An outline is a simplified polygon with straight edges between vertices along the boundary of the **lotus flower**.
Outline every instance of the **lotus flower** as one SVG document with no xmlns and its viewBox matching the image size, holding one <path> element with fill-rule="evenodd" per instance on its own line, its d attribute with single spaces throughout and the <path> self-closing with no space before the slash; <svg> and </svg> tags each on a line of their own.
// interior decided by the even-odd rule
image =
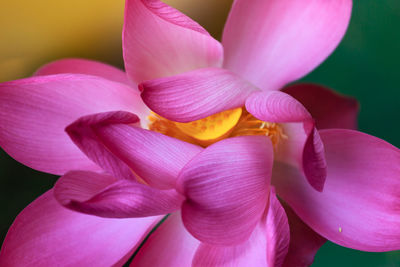
<svg viewBox="0 0 400 267">
<path fill-rule="evenodd" d="M 278 194 L 308 226 L 326 238 L 338 244 L 355 249 L 370 251 L 385 251 L 399 249 L 398 219 L 396 212 L 399 165 L 399 150 L 380 139 L 355 131 L 357 103 L 353 100 L 342 98 L 321 87 L 301 84 L 283 87 L 287 84 L 301 77 L 317 66 L 336 46 L 342 37 L 349 21 L 352 1 L 304 1 L 294 3 L 289 1 L 259 1 L 249 4 L 244 1 L 234 1 L 223 34 L 224 61 L 221 68 L 209 67 L 201 68 L 172 76 L 148 80 L 139 84 L 143 100 L 159 117 L 157 124 L 168 125 L 169 121 L 190 122 L 190 126 L 177 126 L 198 143 L 216 141 L 227 136 L 244 135 L 269 135 L 275 147 L 272 181 Z M 232 126 L 223 132 L 209 116 L 222 113 Z M 359 221 L 369 222 L 361 227 L 356 226 Z M 169 135 L 178 137 L 174 132 L 164 131 Z M 135 21 L 135 17 L 127 17 L 127 21 Z M 377 183 L 386 184 L 379 187 Z M 127 69 L 129 75 L 129 63 Z"/>
<path fill-rule="evenodd" d="M 139 122 L 139 117 L 130 113 L 119 111 L 84 116 L 66 128 L 67 132 L 78 147 L 105 172 L 69 171 L 58 180 L 54 190 L 55 198 L 63 205 L 73 210 L 108 218 L 126 218 L 152 216 L 174 212 L 160 228 L 153 234 L 133 260 L 132 265 L 189 265 L 202 266 L 206 264 L 229 263 L 242 264 L 246 262 L 261 266 L 278 264 L 296 255 L 296 253 L 287 254 L 289 242 L 289 228 L 285 213 L 273 191 L 269 195 L 272 166 L 272 144 L 266 136 L 244 136 L 223 140 L 205 149 L 161 134 L 141 129 L 134 125 Z M 0 261 L 8 265 L 18 265 L 30 259 L 26 256 L 18 257 L 20 253 L 30 254 L 39 253 L 34 264 L 54 264 L 61 257 L 67 257 L 71 251 L 67 250 L 57 254 L 50 249 L 49 254 L 41 252 L 49 243 L 54 246 L 57 242 L 46 236 L 53 231 L 59 233 L 61 229 L 54 229 L 54 220 L 58 227 L 67 230 L 84 225 L 94 227 L 91 223 L 84 223 L 89 217 L 69 217 L 74 214 L 56 206 L 51 198 L 52 192 L 48 192 L 22 213 L 10 230 L 4 245 Z M 179 213 L 180 206 L 183 206 L 184 221 L 190 231 L 200 239 L 208 242 L 203 245 L 184 230 Z M 200 207 L 187 207 L 195 198 L 206 202 L 212 200 L 213 205 L 207 205 L 206 212 Z M 161 217 L 151 217 L 145 222 L 130 221 L 133 227 L 145 228 L 150 222 L 158 221 Z M 74 255 L 69 263 L 84 264 L 93 262 L 93 258 L 81 259 L 82 255 Z M 36 229 L 31 235 L 35 238 L 22 241 L 17 237 L 28 229 Z M 44 208 L 49 217 L 41 216 L 35 220 L 25 220 Z M 84 235 L 80 239 L 74 234 L 71 239 L 87 241 L 88 236 Z M 107 231 L 100 226 L 95 227 L 95 232 Z M 174 190 L 175 184 L 180 184 L 180 193 Z M 200 189 L 197 184 L 189 180 L 201 180 Z M 126 244 L 119 244 L 118 248 L 127 249 Z M 234 174 L 230 173 L 233 165 L 237 166 Z M 94 248 L 89 248 L 85 254 L 93 253 Z M 214 164 L 212 169 L 204 163 Z M 190 190 L 186 189 L 187 185 L 194 185 Z M 297 218 L 293 216 L 291 220 L 297 223 Z M 243 182 L 243 176 L 248 177 L 247 181 Z M 203 179 L 198 175 L 207 177 L 212 179 Z M 35 249 L 28 248 L 33 245 Z M 210 255 L 210 250 L 215 252 Z"/>
<path fill-rule="evenodd" d="M 240 264 L 245 262 L 260 266 L 277 264 L 286 258 L 289 242 L 289 229 L 285 212 L 273 192 L 269 195 L 272 166 L 272 144 L 266 136 L 244 136 L 223 140 L 204 149 L 179 140 L 131 126 L 139 120 L 135 115 L 124 112 L 108 112 L 83 117 L 68 127 L 67 131 L 76 144 L 92 159 L 112 175 L 108 175 L 85 171 L 70 171 L 57 181 L 54 191 L 56 199 L 63 205 L 73 210 L 94 215 L 111 218 L 121 218 L 155 216 L 162 214 L 173 213 L 168 225 L 162 228 L 160 235 L 168 235 L 172 240 L 171 231 L 177 236 L 188 236 L 182 225 L 178 211 L 182 209 L 183 223 L 198 240 L 204 241 L 204 245 L 192 238 L 187 237 L 177 245 L 176 241 L 162 240 L 154 241 L 158 249 L 153 248 L 151 244 L 134 258 L 132 265 L 160 265 L 164 264 L 190 266 L 193 262 L 194 266 L 214 265 L 212 261 Z M 171 259 L 147 255 L 158 253 L 160 249 L 166 250 Z M 171 242 L 175 247 L 167 249 L 163 246 Z M 184 250 L 172 255 L 170 250 L 179 249 Z M 214 250 L 214 257 L 208 255 L 210 250 Z M 134 179 L 132 171 L 141 178 Z M 234 174 L 232 166 L 236 166 Z M 243 181 L 243 177 L 247 177 L 247 181 Z"/>
<path fill-rule="evenodd" d="M 235 1 L 225 28 L 222 46 L 197 24 L 175 10 L 155 0 L 139 1 L 127 0 L 124 33 L 124 57 L 127 74 L 99 63 L 81 60 L 65 60 L 50 64 L 39 70 L 33 78 L 0 84 L 0 146 L 17 160 L 35 169 L 65 176 L 57 183 L 55 193 L 59 202 L 71 209 L 104 217 L 132 217 L 132 211 L 147 209 L 147 213 L 135 213 L 136 217 L 154 215 L 179 210 L 176 202 L 158 202 L 151 194 L 174 194 L 175 185 L 181 196 L 183 221 L 190 232 L 204 243 L 200 244 L 182 228 L 179 213 L 174 213 L 149 238 L 131 264 L 159 263 L 154 258 L 172 265 L 241 263 L 260 260 L 260 254 L 269 258 L 261 264 L 310 265 L 315 252 L 324 241 L 316 232 L 334 242 L 352 248 L 370 251 L 383 251 L 399 249 L 398 217 L 396 213 L 399 164 L 400 157 L 398 149 L 374 137 L 351 130 L 320 130 L 331 128 L 355 128 L 357 105 L 354 100 L 342 97 L 317 85 L 282 86 L 305 75 L 323 61 L 334 49 L 344 34 L 350 17 L 351 0 L 311 1 L 255 1 L 249 4 L 242 0 Z M 2 249 L 0 261 L 8 265 L 100 264 L 105 265 L 122 264 L 159 220 L 160 216 L 131 219 L 106 219 L 69 211 L 58 205 L 49 191 L 24 210 L 10 229 Z M 215 205 L 229 199 L 229 195 L 242 197 L 256 207 L 242 222 L 234 216 L 236 229 L 247 228 L 240 240 L 228 240 L 235 235 L 217 236 L 236 247 L 214 247 L 213 233 L 227 227 L 227 209 L 220 209 Z M 239 160 L 241 153 L 254 160 L 259 168 L 246 168 L 259 175 L 240 177 L 224 166 L 224 159 Z M 278 194 L 295 212 L 286 207 L 290 226 L 290 247 L 286 257 L 288 237 L 284 213 L 270 188 L 270 172 L 273 156 L 272 182 Z M 125 113 L 116 120 L 97 120 L 99 115 L 87 115 L 111 111 L 122 111 L 135 113 L 140 119 L 124 121 Z M 235 186 L 225 189 L 214 185 L 231 174 Z M 182 142 L 148 131 L 129 125 L 134 122 L 150 129 L 186 141 Z M 145 103 L 156 113 L 150 113 L 133 87 L 139 83 Z M 139 185 L 152 192 L 135 199 Z M 205 176 L 204 188 L 219 189 L 199 197 Z M 269 253 L 263 254 L 250 245 L 260 243 Z M 145 141 L 139 137 L 157 135 L 157 141 Z M 207 147 L 195 155 L 189 151 L 202 150 L 188 142 Z M 253 197 L 247 188 L 256 188 L 258 193 Z M 134 142 L 133 149 L 124 149 L 124 144 Z M 74 143 L 63 130 L 75 121 L 68 130 Z M 124 134 L 108 129 L 130 129 Z M 254 186 L 240 188 L 240 181 Z M 233 207 L 242 208 L 238 197 Z M 175 242 L 166 249 L 164 244 L 171 240 Z M 229 149 L 237 142 L 241 149 Z M 210 222 L 218 222 L 218 227 L 210 226 Z M 106 131 L 99 137 L 98 128 Z M 267 238 L 259 239 L 266 230 Z M 73 125 L 82 131 L 75 132 Z M 131 180 L 141 181 L 132 185 Z M 120 187 L 108 187 L 114 183 Z"/>
</svg>

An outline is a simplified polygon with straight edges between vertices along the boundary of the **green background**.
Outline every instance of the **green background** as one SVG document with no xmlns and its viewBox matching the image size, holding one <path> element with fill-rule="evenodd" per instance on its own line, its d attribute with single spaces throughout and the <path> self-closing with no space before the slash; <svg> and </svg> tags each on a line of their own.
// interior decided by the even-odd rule
<svg viewBox="0 0 400 267">
<path fill-rule="evenodd" d="M 343 41 L 335 52 L 317 69 L 302 80 L 322 84 L 358 99 L 361 105 L 359 120 L 359 126 L 361 131 L 380 137 L 400 148 L 400 121 L 398 117 L 400 113 L 400 92 L 399 88 L 400 80 L 399 67 L 400 57 L 400 0 L 361 0 L 354 2 L 353 15 L 349 29 Z M 53 186 L 56 179 L 52 176 L 34 171 L 16 162 L 0 150 L 0 210 L 1 214 L 0 227 L 0 240 L 3 240 L 8 228 L 17 214 L 28 204 L 38 196 Z M 369 253 L 356 251 L 344 248 L 328 242 L 318 253 L 313 266 L 400 266 L 400 252 L 376 253 Z M 61 56 L 88 57 L 109 62 L 122 68 L 121 50 L 114 50 L 111 55 L 95 55 L 78 52 L 63 55 Z M 214 28 L 206 25 L 207 29 L 218 37 L 222 27 Z M 221 20 L 222 15 L 217 19 Z"/>
</svg>

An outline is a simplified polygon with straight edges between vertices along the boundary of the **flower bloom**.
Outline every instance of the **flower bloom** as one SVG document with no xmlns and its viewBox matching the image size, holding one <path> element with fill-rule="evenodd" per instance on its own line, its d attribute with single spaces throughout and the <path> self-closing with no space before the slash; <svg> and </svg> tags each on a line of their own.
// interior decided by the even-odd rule
<svg viewBox="0 0 400 267">
<path fill-rule="evenodd" d="M 122 218 L 152 216 L 170 213 L 172 218 L 167 219 L 168 225 L 155 232 L 172 238 L 170 227 L 175 236 L 185 236 L 179 245 L 172 241 L 168 241 L 170 248 L 162 248 L 164 254 L 171 255 L 170 250 L 182 250 L 171 259 L 147 256 L 151 254 L 158 254 L 162 241 L 153 236 L 149 239 L 156 240 L 156 249 L 152 243 L 134 258 L 133 265 L 157 265 L 161 264 L 202 266 L 207 262 L 214 261 L 238 263 L 245 262 L 261 266 L 275 262 L 283 262 L 287 253 L 289 242 L 289 227 L 284 211 L 274 193 L 269 194 L 272 165 L 272 144 L 266 136 L 244 136 L 226 139 L 204 149 L 176 139 L 131 126 L 139 120 L 135 115 L 124 112 L 109 112 L 83 117 L 68 127 L 67 131 L 76 144 L 94 161 L 111 175 L 85 171 L 70 171 L 57 181 L 54 191 L 56 199 L 63 205 L 76 211 L 108 218 Z M 182 207 L 183 224 L 196 237 L 205 245 L 189 236 L 182 226 L 178 212 Z M 209 250 L 220 252 L 210 257 Z M 140 178 L 135 179 L 131 170 Z M 242 177 L 249 177 L 245 182 Z M 235 173 L 231 171 L 235 165 Z M 206 164 L 213 164 L 212 168 Z"/>
<path fill-rule="evenodd" d="M 224 31 L 222 46 L 197 24 L 179 12 L 155 0 L 132 1 L 127 0 L 124 30 L 124 57 L 127 74 L 99 63 L 80 60 L 68 60 L 52 63 L 39 70 L 36 77 L 2 84 L 0 90 L 0 145 L 17 160 L 35 169 L 63 176 L 56 185 L 55 196 L 60 203 L 71 209 L 104 217 L 120 218 L 150 216 L 146 218 L 124 219 L 106 219 L 72 212 L 58 206 L 51 192 L 46 193 L 21 213 L 11 228 L 2 249 L 0 260 L 10 265 L 32 263 L 33 254 L 37 265 L 50 265 L 62 260 L 67 264 L 120 264 L 135 250 L 142 239 L 161 218 L 157 215 L 179 210 L 181 203 L 183 221 L 191 233 L 204 243 L 200 244 L 183 230 L 178 213 L 174 213 L 150 237 L 132 264 L 167 262 L 173 266 L 190 264 L 215 265 L 234 260 L 237 264 L 250 259 L 261 263 L 311 264 L 314 252 L 324 240 L 307 226 L 329 240 L 351 248 L 370 251 L 383 251 L 399 249 L 399 230 L 396 212 L 399 165 L 399 150 L 379 139 L 349 129 L 355 128 L 357 105 L 353 100 L 339 96 L 319 86 L 305 85 L 283 86 L 305 75 L 319 64 L 333 51 L 345 32 L 351 14 L 351 0 L 305 1 L 258 0 L 249 4 L 242 0 L 235 1 Z M 291 244 L 287 256 L 289 231 L 283 210 L 276 198 L 270 183 L 274 185 L 278 194 L 308 226 L 299 221 L 288 207 Z M 205 147 L 205 149 L 132 126 L 138 123 L 155 131 Z M 132 87 L 140 83 L 143 100 L 156 114 L 151 114 Z M 142 119 L 136 119 L 124 112 L 132 112 Z M 175 186 L 183 198 L 175 196 Z M 63 130 L 69 125 L 67 130 L 73 142 Z M 229 229 L 240 235 L 225 233 Z M 164 247 L 172 239 L 173 245 Z"/>
</svg>

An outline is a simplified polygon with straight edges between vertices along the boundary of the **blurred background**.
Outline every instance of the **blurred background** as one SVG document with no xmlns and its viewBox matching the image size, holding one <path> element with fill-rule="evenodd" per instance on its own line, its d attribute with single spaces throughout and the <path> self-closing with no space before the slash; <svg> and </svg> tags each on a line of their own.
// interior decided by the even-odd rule
<svg viewBox="0 0 400 267">
<path fill-rule="evenodd" d="M 102 61 L 122 68 L 121 32 L 122 28 L 124 0 L 61 0 L 57 1 L 47 0 L 23 1 L 0 1 L 0 82 L 30 76 L 38 67 L 47 62 L 66 57 L 80 57 Z M 359 124 L 360 130 L 384 139 L 400 148 L 400 89 L 400 30 L 400 0 L 363 0 L 354 2 L 353 15 L 349 29 L 343 41 L 335 52 L 318 68 L 302 80 L 323 84 L 345 94 L 356 97 L 361 105 Z M 6 232 L 17 214 L 28 204 L 41 194 L 51 188 L 55 181 L 56 177 L 34 171 L 16 162 L 0 149 L 0 243 L 4 239 Z M 313 266 L 400 266 L 400 252 L 378 253 L 367 253 L 347 249 L 328 242 L 318 253 Z M 224 23 L 232 0 L 166 0 L 166 2 L 179 9 L 200 23 L 216 38 L 220 39 Z"/>
</svg>

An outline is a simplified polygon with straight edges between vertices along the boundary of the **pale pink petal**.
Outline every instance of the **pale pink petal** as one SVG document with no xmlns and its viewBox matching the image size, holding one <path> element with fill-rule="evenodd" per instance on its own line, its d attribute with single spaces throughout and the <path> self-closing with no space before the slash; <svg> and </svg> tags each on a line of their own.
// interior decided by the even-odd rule
<svg viewBox="0 0 400 267">
<path fill-rule="evenodd" d="M 243 136 L 223 140 L 208 147 L 189 162 L 180 173 L 177 187 L 187 198 L 182 207 L 183 222 L 191 234 L 201 241 L 216 245 L 234 245 L 246 241 L 249 237 L 264 211 L 268 196 L 273 152 L 270 140 L 263 136 Z"/>
<path fill-rule="evenodd" d="M 131 253 L 140 243 L 161 217 L 152 217 L 136 219 L 106 219 L 94 216 L 86 215 L 71 211 L 61 206 L 53 197 L 53 192 L 49 191 L 37 199 L 20 213 L 9 230 L 0 253 L 0 266 L 57 266 L 61 264 L 65 266 L 110 266 L 117 263 Z"/>
<path fill-rule="evenodd" d="M 235 266 L 242 267 L 253 266 L 257 267 L 266 266 L 281 266 L 287 252 L 289 243 L 289 228 L 286 215 L 273 190 L 270 195 L 270 199 L 268 211 L 268 215 L 260 220 L 248 240 L 241 244 L 234 246 L 215 246 L 202 243 L 197 251 L 193 261 L 193 266 L 205 267 L 208 266 L 218 266 L 222 267 Z"/>
<path fill-rule="evenodd" d="M 124 110 L 133 112 L 139 115 L 145 112 L 145 107 L 137 92 L 128 86 L 93 76 L 73 74 L 59 74 L 61 75 L 39 76 L 0 84 L 0 145 L 4 150 L 18 161 L 34 169 L 55 174 L 62 174 L 71 169 L 98 169 L 98 167 L 79 150 L 64 131 L 65 127 L 80 117 L 88 114 L 116 110 Z"/>
<path fill-rule="evenodd" d="M 290 232 L 290 241 L 289 250 L 284 261 L 283 266 L 286 267 L 291 267 L 295 266 L 300 267 L 306 267 L 311 266 L 314 260 L 314 256 L 320 248 L 326 241 L 326 239 L 322 237 L 306 225 L 293 211 L 286 203 L 283 203 L 288 220 L 289 224 Z"/>
<path fill-rule="evenodd" d="M 73 210 L 102 217 L 113 218 L 133 218 L 167 214 L 180 209 L 184 197 L 174 190 L 159 190 L 137 182 L 129 180 L 117 180 L 112 176 L 85 171 L 72 171 L 67 173 L 58 180 L 54 189 L 54 193 L 57 200 L 63 205 Z"/>
<path fill-rule="evenodd" d="M 269 207 L 267 217 L 266 233 L 267 243 L 267 258 L 268 266 L 282 266 L 283 263 L 288 252 L 290 236 L 288 221 L 285 211 L 276 196 L 275 190 L 272 186 L 269 199 Z"/>
<path fill-rule="evenodd" d="M 315 121 L 317 129 L 341 128 L 352 129 L 357 129 L 357 118 L 359 109 L 359 105 L 356 99 L 339 94 L 334 91 L 322 86 L 314 84 L 296 84 L 284 88 L 283 91 L 298 100 L 310 113 Z"/>
<path fill-rule="evenodd" d="M 222 111 L 244 106 L 246 98 L 253 92 L 258 90 L 257 88 L 230 71 L 218 68 L 205 68 L 166 78 L 151 80 L 140 84 L 139 88 L 142 92 L 142 97 L 147 106 L 156 113 L 170 120 L 182 122 L 187 122 L 197 120 Z"/>
<path fill-rule="evenodd" d="M 96 114 L 84 117 L 72 124 L 67 130 L 74 142 L 92 159 L 107 170 L 111 170 L 110 173 L 123 175 L 132 171 L 147 183 L 152 186 L 163 189 L 174 188 L 179 173 L 183 166 L 197 154 L 202 151 L 202 148 L 158 133 L 136 127 L 128 124 L 135 122 L 135 115 L 125 112 L 110 112 L 108 113 Z"/>
<path fill-rule="evenodd" d="M 52 62 L 45 65 L 38 69 L 35 74 L 36 76 L 68 73 L 79 74 L 84 74 L 97 76 L 102 77 L 109 80 L 126 84 L 134 87 L 134 84 L 128 80 L 128 78 L 125 72 L 115 67 L 99 62 L 91 60 L 74 58 L 70 58 L 68 59 L 63 59 Z"/>
<path fill-rule="evenodd" d="M 165 4 L 158 0 L 126 0 L 123 36 L 123 50 L 126 72 L 133 81 L 138 83 L 145 80 L 169 76 L 194 69 L 221 65 L 223 56 L 223 52 L 222 45 L 214 39 L 198 24 L 175 9 Z"/>
<path fill-rule="evenodd" d="M 277 148 L 276 159 L 294 165 L 303 170 L 309 183 L 318 191 L 322 191 L 326 177 L 326 164 L 324 156 L 324 148 L 313 120 L 310 114 L 301 103 L 286 93 L 275 91 L 253 93 L 246 101 L 246 108 L 252 115 L 261 120 L 266 122 L 283 123 L 282 127 L 286 138 L 279 143 Z"/>
<path fill-rule="evenodd" d="M 399 177 L 400 169 L 400 150 L 382 140 L 353 130 L 336 129 L 334 130 L 321 130 L 321 136 L 326 148 L 326 155 L 328 166 L 328 175 L 323 192 L 315 192 L 302 178 L 302 174 L 294 168 L 277 164 L 274 168 L 273 182 L 276 186 L 277 192 L 293 209 L 299 217 L 315 231 L 329 240 L 343 246 L 359 250 L 370 251 L 388 251 L 400 249 L 400 230 L 399 226 L 400 216 L 398 211 L 399 203 L 400 181 Z"/>
<path fill-rule="evenodd" d="M 190 235 L 184 227 L 182 221 L 180 212 L 176 212 L 171 214 L 149 237 L 133 259 L 130 266 L 134 267 L 161 266 L 168 267 L 187 266 L 191 266 L 193 257 L 200 243 L 200 242 Z"/>
<path fill-rule="evenodd" d="M 310 0 L 295 1 L 291 0 L 254 0 L 250 3 L 246 0 L 235 0 L 225 27 L 223 37 L 223 44 L 225 52 L 224 66 L 229 69 L 239 74 L 264 90 L 280 90 L 284 85 L 302 77 L 315 68 L 329 56 L 341 40 L 347 28 L 350 18 L 352 6 L 352 0 L 326 0 L 322 1 Z"/>
</svg>

